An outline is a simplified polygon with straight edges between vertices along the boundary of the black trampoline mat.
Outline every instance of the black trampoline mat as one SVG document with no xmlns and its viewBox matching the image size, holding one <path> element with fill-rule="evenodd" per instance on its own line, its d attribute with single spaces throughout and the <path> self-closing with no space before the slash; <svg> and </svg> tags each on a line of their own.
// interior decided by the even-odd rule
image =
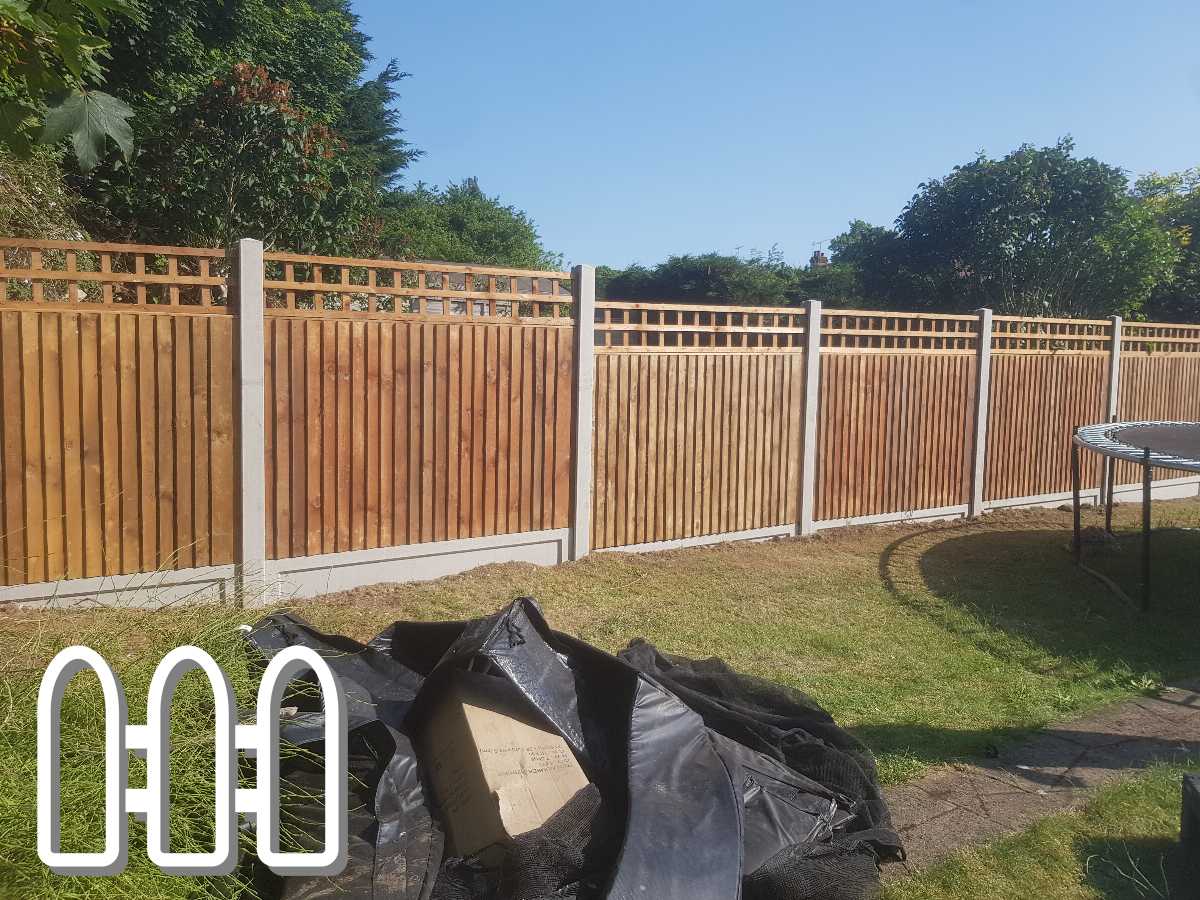
<svg viewBox="0 0 1200 900">
<path fill-rule="evenodd" d="M 1187 423 L 1173 424 L 1163 423 L 1161 424 L 1141 424 L 1117 428 L 1108 433 L 1111 439 L 1141 449 L 1149 447 L 1152 452 L 1191 460 L 1200 459 L 1200 423 Z"/>
</svg>

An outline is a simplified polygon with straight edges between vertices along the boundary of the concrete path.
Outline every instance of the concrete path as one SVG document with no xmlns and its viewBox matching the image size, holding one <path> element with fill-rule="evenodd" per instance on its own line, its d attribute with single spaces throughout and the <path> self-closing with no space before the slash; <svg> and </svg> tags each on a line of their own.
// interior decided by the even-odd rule
<svg viewBox="0 0 1200 900">
<path fill-rule="evenodd" d="M 1082 805 L 1093 789 L 1157 762 L 1200 757 L 1200 680 L 1168 688 L 1156 696 L 1138 699 L 1112 706 L 1087 718 L 1045 730 L 1027 743 L 1002 751 L 996 760 L 943 768 L 918 781 L 885 790 L 894 823 L 903 840 L 909 857 L 905 863 L 884 866 L 884 878 L 894 878 L 926 867 L 958 849 L 1024 829 L 1036 819 Z"/>
</svg>

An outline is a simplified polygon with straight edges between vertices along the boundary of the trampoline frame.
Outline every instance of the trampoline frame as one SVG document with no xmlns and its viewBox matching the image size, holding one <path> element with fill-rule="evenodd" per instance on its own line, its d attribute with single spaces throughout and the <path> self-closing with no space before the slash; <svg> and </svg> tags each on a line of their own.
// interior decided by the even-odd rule
<svg viewBox="0 0 1200 900">
<path fill-rule="evenodd" d="M 1076 565 L 1099 578 L 1120 594 L 1125 595 L 1111 581 L 1083 564 L 1081 532 L 1081 477 L 1080 448 L 1100 454 L 1104 459 L 1105 531 L 1112 536 L 1112 512 L 1116 461 L 1125 460 L 1142 466 L 1142 586 L 1141 609 L 1149 610 L 1151 587 L 1151 531 L 1152 470 L 1156 467 L 1200 473 L 1200 459 L 1157 452 L 1148 446 L 1140 447 L 1115 439 L 1112 433 L 1121 429 L 1138 427 L 1187 426 L 1200 428 L 1200 422 L 1165 420 L 1114 422 L 1078 427 L 1073 434 L 1070 459 L 1073 502 L 1073 553 Z"/>
</svg>

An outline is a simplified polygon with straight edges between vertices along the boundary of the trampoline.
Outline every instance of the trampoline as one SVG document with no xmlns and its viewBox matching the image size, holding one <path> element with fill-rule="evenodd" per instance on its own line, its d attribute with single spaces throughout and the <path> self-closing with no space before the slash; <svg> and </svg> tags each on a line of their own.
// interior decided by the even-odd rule
<svg viewBox="0 0 1200 900">
<path fill-rule="evenodd" d="M 1142 470 L 1142 609 L 1148 609 L 1150 599 L 1150 573 L 1152 468 L 1158 467 L 1200 474 L 1200 422 L 1164 421 L 1142 421 L 1137 422 L 1116 422 L 1080 427 L 1075 432 L 1071 448 L 1071 471 L 1073 498 L 1073 548 L 1076 564 L 1105 582 L 1118 593 L 1124 594 L 1112 581 L 1083 564 L 1081 530 L 1081 480 L 1080 451 L 1085 449 L 1104 456 L 1105 514 L 1105 531 L 1111 534 L 1115 466 L 1118 459 L 1138 464 Z"/>
</svg>

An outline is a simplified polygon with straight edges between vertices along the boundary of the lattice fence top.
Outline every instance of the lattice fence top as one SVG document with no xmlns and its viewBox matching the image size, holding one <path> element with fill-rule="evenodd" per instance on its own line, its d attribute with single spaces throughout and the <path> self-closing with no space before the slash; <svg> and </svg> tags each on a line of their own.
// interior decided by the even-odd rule
<svg viewBox="0 0 1200 900">
<path fill-rule="evenodd" d="M 1031 318 L 1011 316 L 995 316 L 993 320 L 993 353 L 1062 353 L 1109 352 L 1112 342 L 1112 324 L 1107 320 L 1094 320 L 1051 318 Z"/>
<path fill-rule="evenodd" d="M 596 302 L 595 342 L 598 349 L 645 350 L 685 350 L 706 349 L 729 350 L 803 349 L 807 320 L 806 310 L 797 308 L 718 305 L 688 305 L 665 303 L 641 303 L 605 300 Z"/>
<path fill-rule="evenodd" d="M 1200 325 L 1188 325 L 1161 323 L 1125 322 L 1122 327 L 1122 353 L 1166 354 L 1200 353 Z"/>
<path fill-rule="evenodd" d="M 78 305 L 104 309 L 212 313 L 228 313 L 225 254 L 222 250 L 89 242 L 39 241 L 0 237 L 0 305 L 19 308 L 29 305 L 57 308 Z"/>
<path fill-rule="evenodd" d="M 921 314 L 881 311 L 825 310 L 822 319 L 822 348 L 832 350 L 907 352 L 973 352 L 977 345 L 979 318 L 974 315 Z"/>
<path fill-rule="evenodd" d="M 267 315 L 339 318 L 394 317 L 569 325 L 573 322 L 570 273 L 436 262 L 331 257 L 269 251 L 264 254 L 265 307 Z M 77 305 L 104 310 L 230 314 L 227 254 L 221 249 L 75 241 L 36 240 L 0 237 L 0 307 L 7 309 L 62 309 Z M 799 350 L 806 344 L 807 314 L 805 307 L 788 307 L 603 300 L 596 303 L 596 346 L 600 349 L 641 350 Z M 979 316 L 882 311 L 824 309 L 822 315 L 821 348 L 830 351 L 967 353 L 977 351 Z M 992 348 L 995 353 L 1108 353 L 1112 344 L 1111 321 L 998 315 L 993 316 Z M 1122 352 L 1138 354 L 1200 354 L 1200 324 L 1126 322 L 1122 325 Z"/>
<path fill-rule="evenodd" d="M 568 273 L 440 263 L 341 258 L 269 252 L 265 256 L 266 310 L 268 314 L 328 317 L 348 317 L 377 315 L 458 316 L 507 322 L 536 320 L 544 324 L 570 324 L 571 297 Z"/>
</svg>

